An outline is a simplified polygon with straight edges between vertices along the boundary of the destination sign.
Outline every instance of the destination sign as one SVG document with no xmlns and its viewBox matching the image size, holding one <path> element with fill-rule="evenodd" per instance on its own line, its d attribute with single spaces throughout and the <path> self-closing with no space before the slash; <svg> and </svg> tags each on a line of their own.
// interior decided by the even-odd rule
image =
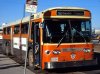
<svg viewBox="0 0 100 74">
<path fill-rule="evenodd" d="M 61 11 L 57 11 L 57 15 L 63 16 L 61 15 L 65 16 L 63 15 L 74 15 L 75 17 L 75 15 L 79 16 L 83 16 L 84 15 L 84 11 L 71 11 L 67 10 L 69 11 L 65 10 L 67 11 L 63 11 L 59 10 Z"/>
<path fill-rule="evenodd" d="M 26 0 L 26 6 L 25 11 L 31 13 L 36 13 L 37 9 L 37 0 Z"/>
</svg>

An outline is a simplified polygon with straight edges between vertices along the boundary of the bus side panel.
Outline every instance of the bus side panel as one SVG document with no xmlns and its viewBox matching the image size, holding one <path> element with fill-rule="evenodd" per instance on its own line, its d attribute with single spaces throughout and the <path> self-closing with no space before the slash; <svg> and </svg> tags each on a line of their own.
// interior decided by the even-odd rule
<svg viewBox="0 0 100 74">
<path fill-rule="evenodd" d="M 25 54 L 28 48 L 28 43 L 27 38 L 21 38 L 21 39 L 18 37 L 13 37 L 13 43 L 14 55 L 20 60 L 17 62 L 22 62 L 20 63 L 24 62 L 25 56 Z"/>
</svg>

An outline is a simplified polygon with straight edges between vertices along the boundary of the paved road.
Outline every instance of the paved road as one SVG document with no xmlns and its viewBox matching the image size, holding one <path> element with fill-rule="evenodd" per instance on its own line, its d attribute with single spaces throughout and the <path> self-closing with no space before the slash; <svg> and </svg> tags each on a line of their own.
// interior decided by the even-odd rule
<svg viewBox="0 0 100 74">
<path fill-rule="evenodd" d="M 24 74 L 24 67 L 20 65 L 6 56 L 2 54 L 1 53 L 0 51 L 0 74 Z M 35 74 L 33 72 L 27 69 L 26 72 L 26 74 Z"/>
</svg>

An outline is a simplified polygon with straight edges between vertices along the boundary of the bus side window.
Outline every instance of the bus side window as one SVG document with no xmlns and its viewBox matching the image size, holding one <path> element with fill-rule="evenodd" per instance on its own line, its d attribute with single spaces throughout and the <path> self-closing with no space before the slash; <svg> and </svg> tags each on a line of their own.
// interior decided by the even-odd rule
<svg viewBox="0 0 100 74">
<path fill-rule="evenodd" d="M 20 31 L 20 26 L 18 25 L 17 24 L 14 28 L 14 34 L 18 34 Z"/>
<path fill-rule="evenodd" d="M 7 27 L 7 34 L 10 34 L 11 30 L 11 27 Z"/>
<path fill-rule="evenodd" d="M 28 32 L 29 23 L 25 23 L 21 25 L 21 33 L 23 34 L 27 34 Z"/>
<path fill-rule="evenodd" d="M 6 28 L 4 28 L 3 34 L 6 34 Z"/>
</svg>

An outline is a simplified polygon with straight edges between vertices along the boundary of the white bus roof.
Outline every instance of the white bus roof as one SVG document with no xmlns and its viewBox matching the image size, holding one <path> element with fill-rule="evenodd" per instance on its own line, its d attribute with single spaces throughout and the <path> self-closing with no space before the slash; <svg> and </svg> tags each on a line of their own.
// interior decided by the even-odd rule
<svg viewBox="0 0 100 74">
<path fill-rule="evenodd" d="M 12 25 L 17 25 L 22 22 L 25 23 L 23 22 L 28 22 L 30 18 L 30 16 L 27 16 L 27 17 L 20 19 L 10 23 L 8 23 L 2 26 L 4 27 L 8 27 Z"/>
<path fill-rule="evenodd" d="M 71 9 L 82 10 L 86 10 L 88 9 L 77 7 L 52 7 L 54 8 L 50 8 L 43 11 L 44 12 L 51 10 L 58 9 Z"/>
<path fill-rule="evenodd" d="M 36 14 L 33 14 L 33 15 L 35 19 L 36 15 L 39 15 L 40 13 L 40 15 L 50 10 L 59 9 L 71 9 L 82 10 L 86 10 L 88 9 L 77 7 L 54 7 L 52 8 L 47 9 L 43 11 L 41 12 L 43 13 L 40 12 Z M 2 26 L 4 27 L 8 27 L 12 25 L 16 25 L 22 22 L 25 23 L 23 22 L 28 22 L 30 20 L 30 16 L 25 17 L 23 18 L 10 23 L 8 23 L 5 25 Z"/>
</svg>

